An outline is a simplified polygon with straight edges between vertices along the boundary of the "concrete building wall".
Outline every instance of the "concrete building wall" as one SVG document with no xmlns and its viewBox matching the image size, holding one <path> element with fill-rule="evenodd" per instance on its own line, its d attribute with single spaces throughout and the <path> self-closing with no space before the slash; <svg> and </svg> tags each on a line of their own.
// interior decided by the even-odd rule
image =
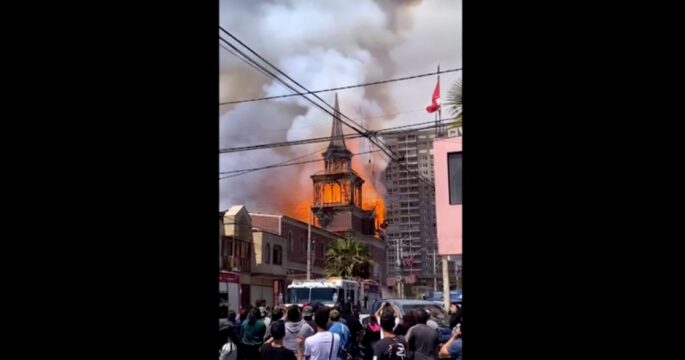
<svg viewBox="0 0 685 360">
<path fill-rule="evenodd" d="M 307 251 L 307 224 L 298 220 L 285 216 L 276 216 L 268 214 L 251 213 L 253 225 L 264 231 L 272 232 L 277 235 L 280 230 L 280 237 L 283 241 L 287 256 L 286 272 L 300 278 L 306 273 Z M 312 260 L 312 277 L 320 277 L 325 275 L 325 260 L 324 256 L 332 242 L 341 237 L 337 234 L 312 225 L 312 244 L 311 248 Z M 366 244 L 372 257 L 377 264 L 376 272 L 371 274 L 380 281 L 385 275 L 385 243 L 369 235 L 353 234 L 356 238 Z"/>
</svg>

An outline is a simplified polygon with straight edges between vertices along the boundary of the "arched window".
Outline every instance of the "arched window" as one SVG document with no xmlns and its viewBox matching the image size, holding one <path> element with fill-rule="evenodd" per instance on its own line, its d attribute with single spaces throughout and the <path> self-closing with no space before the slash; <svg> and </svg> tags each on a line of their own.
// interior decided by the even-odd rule
<svg viewBox="0 0 685 360">
<path fill-rule="evenodd" d="M 269 243 L 266 243 L 265 248 L 263 251 L 263 261 L 265 264 L 269 264 L 270 263 L 271 255 L 271 247 Z"/>
<path fill-rule="evenodd" d="M 336 203 L 342 202 L 341 201 L 341 188 L 340 186 L 337 182 L 332 185 L 332 197 L 331 202 Z"/>
<path fill-rule="evenodd" d="M 275 245 L 273 251 L 273 262 L 271 262 L 275 265 L 282 265 L 282 257 L 283 251 L 281 246 L 279 245 Z"/>
</svg>

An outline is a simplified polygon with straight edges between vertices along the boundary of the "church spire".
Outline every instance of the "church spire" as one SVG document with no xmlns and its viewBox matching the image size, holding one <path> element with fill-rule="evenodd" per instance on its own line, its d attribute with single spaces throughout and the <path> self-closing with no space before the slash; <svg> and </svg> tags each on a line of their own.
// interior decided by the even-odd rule
<svg viewBox="0 0 685 360">
<path fill-rule="evenodd" d="M 335 97 L 334 115 L 332 122 L 331 139 L 328 147 L 327 152 L 328 153 L 339 151 L 347 151 L 347 149 L 344 140 L 344 135 L 342 129 L 342 121 L 340 120 L 341 116 L 339 108 L 338 94 L 336 92 Z"/>
</svg>

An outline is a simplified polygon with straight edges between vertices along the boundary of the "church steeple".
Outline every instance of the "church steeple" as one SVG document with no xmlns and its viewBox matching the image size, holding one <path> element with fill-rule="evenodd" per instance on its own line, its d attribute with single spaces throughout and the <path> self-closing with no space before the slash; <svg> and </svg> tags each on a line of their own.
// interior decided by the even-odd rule
<svg viewBox="0 0 685 360">
<path fill-rule="evenodd" d="M 340 119 L 341 115 L 340 114 L 339 108 L 338 93 L 335 94 L 334 116 L 332 120 L 331 138 L 328 149 L 329 151 L 334 149 L 337 150 L 343 149 L 346 150 L 346 146 L 344 140 L 342 128 L 342 122 Z"/>
<path fill-rule="evenodd" d="M 340 115 L 338 96 L 336 92 L 335 97 L 334 114 L 332 122 L 331 138 L 326 152 L 322 154 L 326 162 L 326 168 L 329 168 L 329 162 L 350 162 L 351 156 L 351 152 L 346 147 L 344 139 L 344 134 L 342 128 L 341 113 Z M 349 163 L 347 167 L 345 170 L 349 169 Z M 341 161 L 334 161 L 336 160 L 343 160 Z"/>
<path fill-rule="evenodd" d="M 311 176 L 314 187 L 314 200 L 312 206 L 312 212 L 317 216 L 320 226 L 327 228 L 335 216 L 339 216 L 346 211 L 350 217 L 353 212 L 358 219 L 367 218 L 362 207 L 362 187 L 364 180 L 352 170 L 351 165 L 352 153 L 347 149 L 345 144 L 338 98 L 337 93 L 335 97 L 334 115 L 332 120 L 331 139 L 328 147 L 323 154 L 325 165 L 323 170 Z M 338 228 L 349 221 L 337 223 Z"/>
</svg>

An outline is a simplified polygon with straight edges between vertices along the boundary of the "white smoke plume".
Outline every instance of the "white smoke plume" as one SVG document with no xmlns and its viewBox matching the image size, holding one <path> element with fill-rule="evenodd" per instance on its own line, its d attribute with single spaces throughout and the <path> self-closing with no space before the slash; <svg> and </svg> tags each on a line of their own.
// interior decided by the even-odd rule
<svg viewBox="0 0 685 360">
<path fill-rule="evenodd" d="M 301 0 L 262 1 L 220 0 L 220 25 L 311 91 L 434 71 L 439 60 L 443 69 L 461 66 L 461 1 L 447 0 L 374 1 L 370 0 L 341 1 Z M 332 117 L 299 96 L 275 100 L 250 102 L 220 107 L 220 147 L 224 148 L 329 136 Z M 339 91 L 340 108 L 344 114 L 371 129 L 429 121 L 434 117 L 422 111 L 429 102 L 436 78 L 430 77 L 382 85 Z M 309 176 L 322 168 L 323 164 L 319 162 L 254 172 L 220 181 L 220 210 L 244 202 L 250 211 L 283 212 L 311 197 L 312 187 Z M 220 102 L 286 94 L 292 93 L 274 80 L 252 68 L 225 50 L 220 49 Z M 320 159 L 327 142 L 219 155 L 221 172 L 269 165 L 315 153 L 298 161 Z M 371 184 L 378 178 L 385 165 L 384 155 L 376 153 L 354 157 L 354 168 Z M 348 147 L 353 153 L 372 150 L 367 140 L 346 140 Z M 442 75 L 444 94 L 450 82 L 461 76 L 456 73 Z M 334 93 L 321 93 L 321 97 L 332 105 Z M 375 189 L 382 194 L 378 181 Z"/>
</svg>

